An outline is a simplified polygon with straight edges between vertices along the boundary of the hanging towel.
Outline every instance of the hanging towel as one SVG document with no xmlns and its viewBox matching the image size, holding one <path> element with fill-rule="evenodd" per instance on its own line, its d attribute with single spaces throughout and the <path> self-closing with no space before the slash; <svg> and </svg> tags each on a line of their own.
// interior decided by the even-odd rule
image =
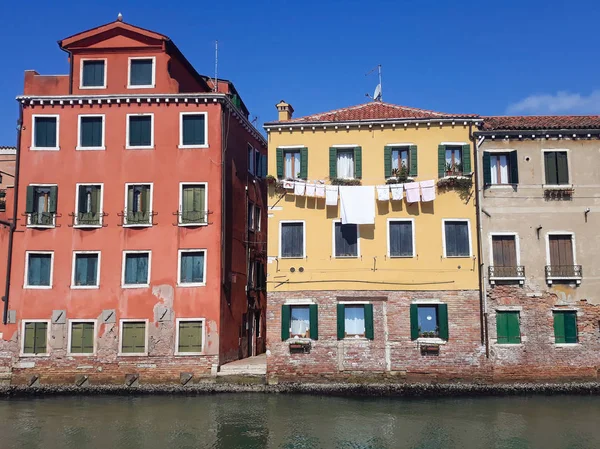
<svg viewBox="0 0 600 449">
<path fill-rule="evenodd" d="M 338 186 L 328 186 L 330 185 L 326 186 L 326 205 L 329 206 L 337 206 L 338 202 Z"/>
<path fill-rule="evenodd" d="M 374 186 L 340 186 L 341 224 L 375 224 L 375 207 Z"/>
<path fill-rule="evenodd" d="M 413 183 L 408 183 L 404 185 L 404 187 L 406 191 L 406 197 L 407 203 L 411 204 L 412 203 L 419 202 L 420 200 L 420 196 L 419 183 L 417 182 L 411 182 Z"/>
<path fill-rule="evenodd" d="M 283 188 L 289 190 L 293 190 L 294 188 L 294 182 L 292 181 L 283 181 Z"/>
<path fill-rule="evenodd" d="M 422 197 L 422 201 L 424 202 L 433 201 L 435 198 L 435 184 L 433 180 L 428 180 L 430 181 L 424 181 L 420 182 L 421 191 Z"/>
<path fill-rule="evenodd" d="M 303 196 L 305 193 L 306 184 L 303 182 L 294 182 L 294 194 L 298 196 Z"/>
<path fill-rule="evenodd" d="M 317 184 L 315 189 L 316 197 L 321 198 L 325 197 L 325 186 L 320 184 Z"/>
<path fill-rule="evenodd" d="M 403 184 L 391 184 L 390 187 L 392 194 L 392 200 L 395 201 L 401 201 L 403 198 Z"/>
<path fill-rule="evenodd" d="M 314 197 L 316 188 L 315 184 L 306 184 L 306 196 L 309 197 Z"/>
<path fill-rule="evenodd" d="M 378 185 L 377 187 L 376 185 L 377 193 L 377 197 L 378 201 L 389 201 L 389 186 L 387 185 Z"/>
</svg>

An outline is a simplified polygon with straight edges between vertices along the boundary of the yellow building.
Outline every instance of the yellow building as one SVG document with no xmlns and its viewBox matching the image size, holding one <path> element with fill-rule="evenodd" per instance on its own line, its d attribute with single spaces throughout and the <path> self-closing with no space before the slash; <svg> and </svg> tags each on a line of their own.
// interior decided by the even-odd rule
<svg viewBox="0 0 600 449">
<path fill-rule="evenodd" d="M 282 101 L 278 105 L 278 121 L 265 124 L 269 144 L 268 277 L 268 375 L 284 379 L 288 375 L 337 375 L 347 371 L 376 372 L 408 372 L 432 361 L 424 356 L 423 348 L 440 356 L 445 373 L 463 372 L 458 365 L 465 355 L 475 356 L 480 346 L 479 270 L 475 198 L 472 184 L 473 154 L 472 132 L 480 119 L 474 115 L 448 114 L 375 102 L 294 119 L 292 106 Z M 334 184 L 340 189 L 332 203 Z M 341 224 L 342 215 L 350 223 Z M 460 334 L 461 341 L 452 340 Z"/>
</svg>

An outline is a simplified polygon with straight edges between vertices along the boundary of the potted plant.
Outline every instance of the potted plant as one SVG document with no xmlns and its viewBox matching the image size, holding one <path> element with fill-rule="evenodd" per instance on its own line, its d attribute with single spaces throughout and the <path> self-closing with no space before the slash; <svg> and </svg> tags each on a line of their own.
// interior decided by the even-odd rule
<svg viewBox="0 0 600 449">
<path fill-rule="evenodd" d="M 277 178 L 275 176 L 271 175 L 267 175 L 265 179 L 266 179 L 268 185 L 275 184 L 277 182 Z"/>
</svg>

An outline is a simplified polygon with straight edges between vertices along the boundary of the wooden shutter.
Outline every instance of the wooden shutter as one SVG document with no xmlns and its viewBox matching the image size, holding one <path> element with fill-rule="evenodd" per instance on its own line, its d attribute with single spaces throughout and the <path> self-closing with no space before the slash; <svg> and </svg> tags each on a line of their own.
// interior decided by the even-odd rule
<svg viewBox="0 0 600 449">
<path fill-rule="evenodd" d="M 337 306 L 337 336 L 338 340 L 340 340 L 344 339 L 345 335 L 345 305 L 343 304 L 338 303 Z"/>
<path fill-rule="evenodd" d="M 38 354 L 47 353 L 47 343 L 46 339 L 47 335 L 47 322 L 37 322 L 33 324 L 35 328 L 34 347 L 34 353 Z"/>
<path fill-rule="evenodd" d="M 576 312 L 563 312 L 564 320 L 564 325 L 565 343 L 577 343 L 578 339 L 577 326 L 576 316 Z"/>
<path fill-rule="evenodd" d="M 519 316 L 519 312 L 506 312 L 506 317 L 507 342 L 517 344 L 521 342 L 520 331 Z"/>
<path fill-rule="evenodd" d="M 373 340 L 374 338 L 373 305 L 371 304 L 364 304 L 365 333 L 367 339 Z"/>
<path fill-rule="evenodd" d="M 35 323 L 26 323 L 25 326 L 23 340 L 24 338 L 23 351 L 25 353 L 34 353 L 35 337 Z"/>
<path fill-rule="evenodd" d="M 569 184 L 568 165 L 568 161 L 567 152 L 556 152 L 557 170 L 557 184 Z"/>
<path fill-rule="evenodd" d="M 565 336 L 565 327 L 564 312 L 554 312 L 554 325 L 555 343 L 566 343 Z"/>
<path fill-rule="evenodd" d="M 439 334 L 439 338 L 445 340 L 449 340 L 449 330 L 448 315 L 447 304 L 439 304 L 437 307 L 438 318 Z"/>
<path fill-rule="evenodd" d="M 466 144 L 462 146 L 462 158 L 463 174 L 467 174 L 471 173 L 471 146 L 468 144 Z"/>
<path fill-rule="evenodd" d="M 554 185 L 558 184 L 557 174 L 557 170 L 556 153 L 552 152 L 544 152 L 545 174 L 545 183 L 550 185 Z"/>
<path fill-rule="evenodd" d="M 329 179 L 333 179 L 337 178 L 337 149 L 333 147 L 329 147 Z"/>
<path fill-rule="evenodd" d="M 281 179 L 284 177 L 284 166 L 283 149 L 281 148 L 277 148 L 276 151 L 276 165 L 277 177 Z"/>
<path fill-rule="evenodd" d="M 301 148 L 300 151 L 300 170 L 299 177 L 302 179 L 306 179 L 309 177 L 307 176 L 308 170 L 308 149 L 306 148 Z"/>
<path fill-rule="evenodd" d="M 261 169 L 262 177 L 266 177 L 268 175 L 267 160 L 268 162 L 267 156 L 268 155 L 261 155 Z"/>
<path fill-rule="evenodd" d="M 151 208 L 150 201 L 150 186 L 148 185 L 143 185 L 141 189 L 142 193 L 141 194 L 142 205 L 141 210 L 142 212 L 146 213 L 150 212 Z"/>
<path fill-rule="evenodd" d="M 417 176 L 418 174 L 418 163 L 417 146 L 415 145 L 410 145 L 409 148 L 409 163 L 410 167 L 409 172 L 409 176 Z"/>
<path fill-rule="evenodd" d="M 34 211 L 35 191 L 35 187 L 30 185 L 31 186 L 27 186 L 26 191 L 26 201 L 25 212 L 28 213 L 33 213 Z"/>
<path fill-rule="evenodd" d="M 490 152 L 484 152 L 486 151 L 483 152 L 482 163 L 483 177 L 484 181 L 484 186 L 488 186 L 491 185 L 491 167 Z"/>
<path fill-rule="evenodd" d="M 362 148 L 360 147 L 356 147 L 355 149 L 354 147 L 354 152 L 355 178 L 361 178 L 362 176 Z"/>
<path fill-rule="evenodd" d="M 411 304 L 410 307 L 410 324 L 411 336 L 411 340 L 415 340 L 418 339 L 419 335 L 418 312 L 418 305 L 416 304 Z"/>
<path fill-rule="evenodd" d="M 445 145 L 438 145 L 438 177 L 442 179 L 445 175 L 445 152 L 446 150 Z"/>
<path fill-rule="evenodd" d="M 141 353 L 145 352 L 145 322 L 127 322 L 123 324 L 122 338 L 123 336 L 122 347 L 122 352 L 127 353 Z"/>
<path fill-rule="evenodd" d="M 392 176 L 392 147 L 388 146 L 384 146 L 384 178 L 388 178 Z"/>
<path fill-rule="evenodd" d="M 493 260 L 494 266 L 507 267 L 517 267 L 516 258 L 515 236 L 493 236 L 492 240 Z"/>
<path fill-rule="evenodd" d="M 572 239 L 570 235 L 549 235 L 550 257 L 550 265 L 555 266 L 574 266 L 573 254 Z"/>
<path fill-rule="evenodd" d="M 497 344 L 506 344 L 508 341 L 507 312 L 497 312 L 496 316 L 497 340 Z"/>
<path fill-rule="evenodd" d="M 282 305 L 281 314 L 281 336 L 282 342 L 290 338 L 290 329 L 291 307 L 288 305 Z"/>
<path fill-rule="evenodd" d="M 49 208 L 48 212 L 51 213 L 56 213 L 57 209 L 57 201 L 58 187 L 56 186 L 51 186 L 49 190 L 50 190 L 49 201 Z"/>
<path fill-rule="evenodd" d="M 508 154 L 510 176 L 509 183 L 514 184 L 518 184 L 519 182 L 518 169 L 518 155 L 517 151 L 513 151 Z"/>
<path fill-rule="evenodd" d="M 311 340 L 318 340 L 318 306 L 315 304 L 309 304 L 309 317 L 310 335 Z"/>
</svg>

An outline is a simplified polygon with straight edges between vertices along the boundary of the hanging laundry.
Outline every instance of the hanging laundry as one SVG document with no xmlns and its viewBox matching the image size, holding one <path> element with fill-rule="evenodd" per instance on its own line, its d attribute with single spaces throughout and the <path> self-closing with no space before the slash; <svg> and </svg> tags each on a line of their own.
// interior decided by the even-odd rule
<svg viewBox="0 0 600 449">
<path fill-rule="evenodd" d="M 338 202 L 338 186 L 328 186 L 330 185 L 326 186 L 326 205 L 329 206 L 337 206 Z"/>
<path fill-rule="evenodd" d="M 306 184 L 306 196 L 309 197 L 314 197 L 316 188 L 315 184 Z"/>
<path fill-rule="evenodd" d="M 392 194 L 392 200 L 395 201 L 401 201 L 403 198 L 403 184 L 393 184 L 389 186 Z"/>
<path fill-rule="evenodd" d="M 435 198 L 435 184 L 433 180 L 428 180 L 430 181 L 424 181 L 420 182 L 421 191 L 422 197 L 422 201 L 424 202 L 433 201 Z"/>
<path fill-rule="evenodd" d="M 325 186 L 321 184 L 317 184 L 316 186 L 315 193 L 317 198 L 321 198 L 325 197 Z"/>
<path fill-rule="evenodd" d="M 378 201 L 389 201 L 390 198 L 389 193 L 390 190 L 388 185 L 378 185 L 377 187 L 376 185 L 377 193 L 377 197 Z"/>
<path fill-rule="evenodd" d="M 305 193 L 306 183 L 302 182 L 296 182 L 298 181 L 294 182 L 294 194 L 298 196 L 303 196 Z"/>
<path fill-rule="evenodd" d="M 289 190 L 293 190 L 294 188 L 294 182 L 292 181 L 283 181 L 283 188 Z"/>
<path fill-rule="evenodd" d="M 342 224 L 375 224 L 375 209 L 374 186 L 341 186 L 339 190 L 340 192 L 341 220 Z"/>
<path fill-rule="evenodd" d="M 419 202 L 420 200 L 420 193 L 419 184 L 418 182 L 415 182 L 411 183 L 403 184 L 406 191 L 406 197 L 407 203 L 411 204 L 412 203 Z"/>
</svg>

